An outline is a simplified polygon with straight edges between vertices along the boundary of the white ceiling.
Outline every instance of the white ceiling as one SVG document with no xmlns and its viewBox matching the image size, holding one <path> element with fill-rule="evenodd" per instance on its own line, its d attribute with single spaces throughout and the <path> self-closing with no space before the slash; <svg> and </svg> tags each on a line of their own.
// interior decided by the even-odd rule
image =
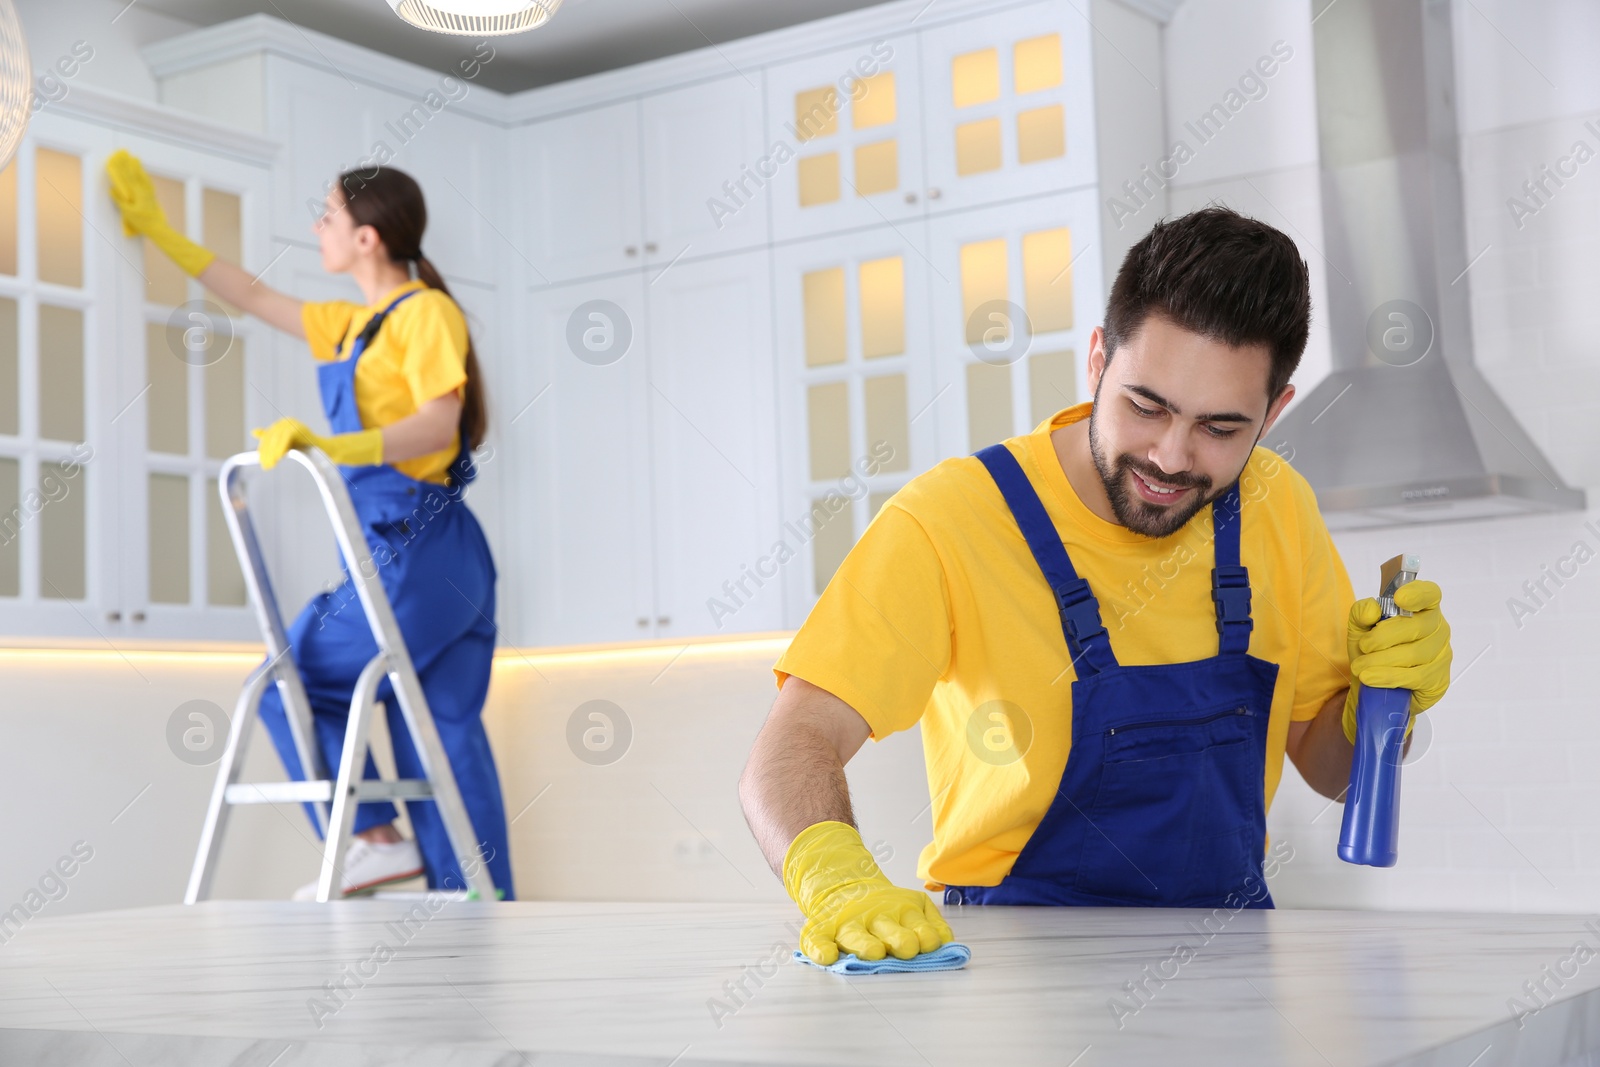
<svg viewBox="0 0 1600 1067">
<path fill-rule="evenodd" d="M 557 15 L 547 26 L 526 33 L 493 39 L 496 60 L 483 68 L 483 84 L 508 92 L 556 82 L 871 6 L 884 0 L 566 0 Z M 142 0 L 142 7 L 207 26 L 258 13 L 268 15 L 435 69 L 442 69 L 471 52 L 474 40 L 415 29 L 398 18 L 385 0 Z"/>
</svg>

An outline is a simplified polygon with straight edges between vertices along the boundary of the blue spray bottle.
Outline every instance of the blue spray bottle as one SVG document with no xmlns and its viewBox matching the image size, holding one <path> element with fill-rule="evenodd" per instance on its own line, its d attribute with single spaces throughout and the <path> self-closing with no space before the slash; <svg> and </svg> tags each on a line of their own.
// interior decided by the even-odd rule
<svg viewBox="0 0 1600 1067">
<path fill-rule="evenodd" d="M 1356 737 L 1338 850 L 1339 857 L 1346 862 L 1381 867 L 1392 867 L 1397 860 L 1400 778 L 1411 694 L 1410 690 L 1362 686 L 1358 694 Z M 1393 597 L 1399 586 L 1415 579 L 1420 565 L 1419 555 L 1401 554 L 1381 565 L 1379 602 L 1383 618 L 1412 614 L 1396 606 Z"/>
</svg>

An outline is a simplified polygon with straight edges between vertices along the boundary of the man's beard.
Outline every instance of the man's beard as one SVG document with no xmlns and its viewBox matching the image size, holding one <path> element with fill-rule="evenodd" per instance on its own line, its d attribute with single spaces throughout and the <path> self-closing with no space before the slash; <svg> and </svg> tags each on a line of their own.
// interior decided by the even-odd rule
<svg viewBox="0 0 1600 1067">
<path fill-rule="evenodd" d="M 1091 455 L 1117 521 L 1134 532 L 1153 538 L 1166 537 L 1180 529 L 1198 512 L 1226 491 L 1226 487 L 1211 496 L 1206 495 L 1212 484 L 1210 477 L 1189 475 L 1172 476 L 1127 454 L 1118 455 L 1113 463 L 1108 463 L 1097 433 L 1097 402 L 1089 416 L 1089 442 Z M 1162 485 L 1198 489 L 1186 504 L 1158 505 L 1142 499 L 1130 484 L 1131 472 L 1136 472 Z"/>
</svg>

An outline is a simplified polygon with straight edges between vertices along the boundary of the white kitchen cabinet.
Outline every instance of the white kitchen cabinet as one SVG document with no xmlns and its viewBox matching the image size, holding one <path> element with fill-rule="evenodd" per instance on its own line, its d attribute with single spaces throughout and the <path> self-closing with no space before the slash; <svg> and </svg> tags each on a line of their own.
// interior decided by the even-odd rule
<svg viewBox="0 0 1600 1067">
<path fill-rule="evenodd" d="M 518 457 L 521 483 L 517 524 L 508 534 L 502 572 L 518 575 L 505 591 L 518 598 L 519 643 L 572 644 L 652 636 L 655 626 L 651 552 L 649 380 L 644 340 L 646 279 L 637 273 L 529 292 L 517 344 L 517 378 L 495 388 L 494 403 L 506 446 Z"/>
<path fill-rule="evenodd" d="M 927 197 L 934 212 L 1089 186 L 1096 182 L 1091 29 L 1083 15 L 1059 0 L 1048 0 L 924 30 L 919 39 Z"/>
<path fill-rule="evenodd" d="M 123 523 L 128 501 L 116 468 L 119 429 L 108 423 L 119 402 L 117 333 L 120 311 L 116 290 L 117 254 L 93 233 L 110 231 L 112 209 L 95 201 L 96 171 L 113 147 L 110 129 L 49 113 L 35 118 L 0 180 L 0 213 L 13 220 L 0 235 L 0 609 L 7 634 L 92 636 L 109 625 L 105 614 L 123 609 L 121 544 L 112 531 Z"/>
<path fill-rule="evenodd" d="M 507 212 L 504 185 L 510 178 L 498 146 L 505 132 L 476 118 L 444 109 L 430 118 L 402 145 L 397 134 L 390 138 L 401 119 L 387 117 L 378 137 L 397 147 L 391 164 L 409 173 L 422 186 L 429 215 L 421 249 L 444 276 L 465 279 L 484 286 L 502 285 L 506 274 L 499 265 L 504 255 L 515 255 L 508 243 L 512 225 Z M 413 116 L 402 129 L 411 130 L 419 105 L 400 96 L 385 94 L 396 108 L 396 116 Z"/>
<path fill-rule="evenodd" d="M 1098 207 L 1091 189 L 929 219 L 930 336 L 938 387 L 948 390 L 934 409 L 940 458 L 970 453 L 1011 435 L 1024 433 L 1061 408 L 1090 398 L 1084 369 L 1089 335 L 1101 316 L 1103 294 L 1098 243 Z"/>
<path fill-rule="evenodd" d="M 901 33 L 887 37 L 863 40 L 802 59 L 774 65 L 767 70 L 767 112 L 765 140 L 782 147 L 785 159 L 777 165 L 766 194 L 772 201 L 774 238 L 781 241 L 919 217 L 924 213 L 922 125 L 917 33 Z"/>
<path fill-rule="evenodd" d="M 529 270 L 532 284 L 551 284 L 639 267 L 643 254 L 638 100 L 626 101 L 540 121 L 512 133 L 514 162 L 507 192 L 526 220 L 527 254 L 521 265 Z"/>
<path fill-rule="evenodd" d="M 768 631 L 783 626 L 783 591 L 770 550 L 784 536 L 780 519 L 768 251 L 763 250 L 679 264 L 661 273 L 647 273 L 649 373 L 655 559 L 656 631 L 662 636 Z"/>
<path fill-rule="evenodd" d="M 322 211 L 325 197 L 340 172 L 356 164 L 366 152 L 373 124 L 366 113 L 374 108 L 377 90 L 332 72 L 269 56 L 267 60 L 267 132 L 282 139 L 283 151 L 274 168 L 272 227 L 276 239 L 316 246 L 314 224 Z"/>
<path fill-rule="evenodd" d="M 950 402 L 948 387 L 936 380 L 929 337 L 930 301 L 936 285 L 929 269 L 924 221 L 917 220 L 779 247 L 773 254 L 775 341 L 779 376 L 784 538 L 798 555 L 783 571 L 788 601 L 786 625 L 798 626 L 846 553 L 886 498 L 913 476 L 941 459 L 935 430 L 940 407 Z"/>
<path fill-rule="evenodd" d="M 535 291 L 529 295 L 522 375 L 513 395 L 495 404 L 523 486 L 519 520 L 506 542 L 526 577 L 518 592 L 517 618 L 528 642 L 563 644 L 771 629 L 782 624 L 782 595 L 776 584 L 762 591 L 743 577 L 775 536 L 777 505 L 773 380 L 765 250 Z M 731 598 L 723 583 L 743 581 L 749 594 Z M 718 598 L 731 610 L 714 612 L 711 599 Z"/>
<path fill-rule="evenodd" d="M 250 388 L 269 327 L 223 306 L 143 240 L 117 237 L 121 268 L 116 275 L 121 333 L 117 342 L 117 474 L 125 503 L 117 537 L 121 547 L 121 609 L 106 612 L 107 622 L 139 637 L 256 640 L 260 633 L 248 608 L 243 577 L 223 516 L 216 480 L 223 460 L 254 445 L 249 427 L 267 425 L 277 417 Z M 140 157 L 161 188 L 170 190 L 169 218 L 225 258 L 247 264 L 265 262 L 264 218 L 268 187 L 264 169 L 164 144 L 157 138 L 119 133 L 115 142 Z"/>
<path fill-rule="evenodd" d="M 260 263 L 266 228 L 265 145 L 244 138 L 213 146 L 161 127 L 161 118 L 83 91 L 75 115 L 58 108 L 36 114 L 0 193 L 15 221 L 0 251 L 0 499 L 6 532 L 0 550 L 0 629 L 9 634 L 123 641 L 153 638 L 251 639 L 255 631 L 214 488 L 220 461 L 244 446 L 251 409 L 245 382 L 260 338 L 253 326 L 197 303 L 200 287 L 140 239 L 124 237 L 105 188 L 104 161 L 118 147 L 142 157 L 172 224 L 245 264 Z M 262 155 L 254 163 L 237 157 L 252 147 Z M 156 128 L 137 133 L 145 117 Z"/>
<path fill-rule="evenodd" d="M 768 239 L 767 214 L 761 175 L 772 142 L 763 136 L 760 72 L 727 76 L 644 97 L 641 101 L 644 187 L 643 250 L 646 262 L 660 264 L 765 244 Z"/>
<path fill-rule="evenodd" d="M 422 91 L 407 93 L 377 88 L 365 81 L 270 53 L 265 59 L 267 133 L 284 144 L 284 153 L 274 176 L 273 231 L 278 240 L 314 246 L 317 240 L 314 225 L 327 193 L 340 173 L 385 163 L 407 172 L 421 184 L 430 214 L 422 249 L 442 272 L 492 285 L 500 278 L 495 265 L 512 226 L 505 214 L 497 145 L 505 136 L 503 129 L 453 108 L 446 97 Z"/>
<path fill-rule="evenodd" d="M 509 190 L 529 222 L 528 265 L 534 284 L 551 284 L 763 245 L 768 239 L 767 214 L 752 178 L 764 158 L 760 82 L 734 75 L 540 121 L 513 133 L 521 162 Z"/>
</svg>

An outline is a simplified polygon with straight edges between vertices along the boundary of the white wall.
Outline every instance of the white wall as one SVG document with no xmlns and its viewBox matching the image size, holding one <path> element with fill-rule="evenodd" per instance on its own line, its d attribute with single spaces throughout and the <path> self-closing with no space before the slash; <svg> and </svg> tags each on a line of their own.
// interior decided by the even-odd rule
<svg viewBox="0 0 1600 1067">
<path fill-rule="evenodd" d="M 14 0 L 28 45 L 36 79 L 53 71 L 67 92 L 79 82 L 152 102 L 157 99 L 157 83 L 139 52 L 140 46 L 198 28 L 195 24 L 150 10 L 147 6 L 125 0 Z M 75 43 L 83 41 L 93 53 L 71 77 L 64 77 L 54 65 L 62 58 L 72 55 Z M 49 99 L 50 92 L 40 90 Z"/>
<path fill-rule="evenodd" d="M 1535 603 L 1521 589 L 1581 543 L 1600 552 L 1600 510 L 1571 514 L 1340 534 L 1335 537 L 1359 595 L 1372 595 L 1379 562 L 1401 550 L 1421 552 L 1424 576 L 1441 583 L 1454 636 L 1455 678 L 1450 694 L 1427 715 L 1433 736 L 1419 735 L 1404 777 L 1400 862 L 1390 871 L 1353 868 L 1334 857 L 1340 813 L 1287 773 L 1270 819 L 1273 834 L 1295 842 L 1297 859 L 1285 869 L 1278 901 L 1302 906 L 1561 911 L 1590 911 L 1600 879 L 1600 730 L 1589 667 L 1600 628 L 1600 582 L 1587 566 Z M 1537 17 L 1511 0 L 1457 2 L 1454 13 L 1469 257 L 1489 249 L 1470 271 L 1477 361 L 1562 475 L 1600 504 L 1600 373 L 1600 159 L 1592 159 L 1519 228 L 1505 202 L 1545 164 L 1553 165 L 1580 140 L 1600 155 L 1600 71 L 1585 50 L 1600 34 L 1600 9 L 1579 0 L 1539 4 Z M 1536 614 L 1515 619 L 1510 598 L 1521 598 Z M 1198 15 L 1194 0 L 1179 14 Z"/>
<path fill-rule="evenodd" d="M 1476 355 L 1482 368 L 1562 474 L 1574 484 L 1600 487 L 1600 425 L 1594 400 L 1600 381 L 1600 301 L 1600 129 L 1600 66 L 1578 49 L 1600 38 L 1600 7 L 1583 0 L 1554 0 L 1541 6 L 1541 18 L 1526 19 L 1525 8 L 1505 0 L 1462 6 L 1455 13 L 1469 256 L 1489 249 L 1471 270 Z M 1540 179 L 1542 166 L 1556 167 L 1580 140 L 1594 156 L 1558 186 L 1551 181 L 1542 203 L 1523 192 L 1523 183 Z M 1508 201 L 1515 196 L 1535 212 L 1515 219 Z"/>
<path fill-rule="evenodd" d="M 1167 213 L 1167 190 L 1164 184 L 1149 185 L 1149 201 L 1136 213 L 1128 216 L 1114 209 L 1113 201 L 1127 202 L 1121 183 L 1140 179 L 1144 167 L 1154 167 L 1169 153 L 1164 123 L 1162 25 L 1154 18 L 1114 0 L 1095 0 L 1090 10 L 1096 32 L 1108 45 L 1095 49 L 1095 74 L 1096 154 L 1101 195 L 1101 265 L 1108 287 L 1128 249 L 1138 241 L 1156 219 Z"/>
<path fill-rule="evenodd" d="M 1293 407 L 1332 366 L 1329 329 L 1316 312 L 1326 304 L 1327 265 L 1320 251 L 1323 246 L 1315 106 L 1315 72 L 1308 3 L 1284 3 L 1279 0 L 1185 0 L 1166 27 L 1163 42 L 1167 151 L 1174 154 L 1180 143 L 1194 153 L 1181 165 L 1166 192 L 1170 213 L 1177 216 L 1217 200 L 1279 228 L 1294 238 L 1308 264 L 1313 296 L 1313 323 L 1308 345 L 1295 380 L 1299 388 Z M 1235 111 L 1215 134 L 1209 126 L 1196 133 L 1201 115 L 1217 104 L 1227 107 L 1229 90 L 1238 92 Z M 1240 92 L 1240 81 L 1264 56 L 1275 61 L 1264 66 L 1274 72 L 1260 81 L 1264 88 Z M 1160 210 L 1155 204 L 1141 209 L 1133 220 L 1144 224 Z M 1273 55 L 1275 44 L 1287 60 Z"/>
</svg>

